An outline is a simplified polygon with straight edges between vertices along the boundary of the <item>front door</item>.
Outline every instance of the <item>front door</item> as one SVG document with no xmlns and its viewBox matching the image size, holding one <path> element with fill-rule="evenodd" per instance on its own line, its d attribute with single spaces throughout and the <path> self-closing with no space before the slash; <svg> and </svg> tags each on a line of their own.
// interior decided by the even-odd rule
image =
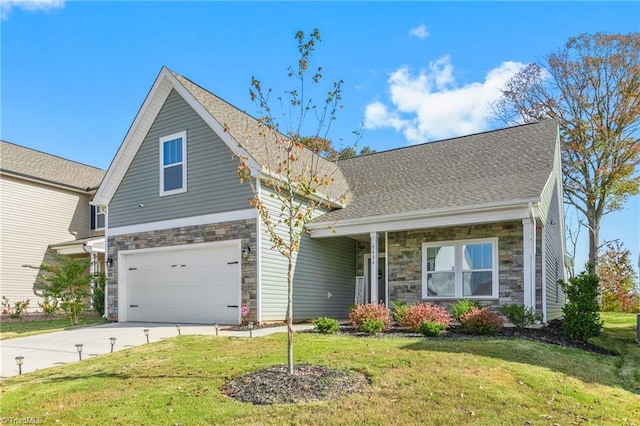
<svg viewBox="0 0 640 426">
<path fill-rule="evenodd" d="M 370 255 L 365 255 L 365 262 L 366 266 L 365 270 L 366 284 L 367 282 L 365 299 L 368 303 L 372 301 L 371 294 L 371 283 L 373 279 L 377 279 L 378 285 L 378 296 L 372 299 L 375 301 L 384 303 L 386 307 L 388 305 L 387 298 L 386 273 L 385 269 L 386 265 L 385 258 L 382 256 L 378 258 L 378 269 L 377 273 L 372 274 L 371 267 L 371 262 Z"/>
</svg>

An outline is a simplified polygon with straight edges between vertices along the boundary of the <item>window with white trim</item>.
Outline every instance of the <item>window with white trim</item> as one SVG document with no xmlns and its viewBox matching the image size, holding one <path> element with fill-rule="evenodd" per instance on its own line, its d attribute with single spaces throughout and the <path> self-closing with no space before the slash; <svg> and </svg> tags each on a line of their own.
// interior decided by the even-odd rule
<svg viewBox="0 0 640 426">
<path fill-rule="evenodd" d="M 186 192 L 186 165 L 186 146 L 187 142 L 186 135 L 186 131 L 181 132 L 160 138 L 160 196 L 164 196 L 174 194 Z"/>
<path fill-rule="evenodd" d="M 95 222 L 96 226 L 95 229 L 102 229 L 105 227 L 106 211 L 106 207 L 104 206 L 96 206 L 95 213 Z"/>
<path fill-rule="evenodd" d="M 429 243 L 422 243 L 422 299 L 453 298 L 493 298 L 498 297 L 498 272 L 497 237 L 487 239 L 479 239 Z"/>
</svg>

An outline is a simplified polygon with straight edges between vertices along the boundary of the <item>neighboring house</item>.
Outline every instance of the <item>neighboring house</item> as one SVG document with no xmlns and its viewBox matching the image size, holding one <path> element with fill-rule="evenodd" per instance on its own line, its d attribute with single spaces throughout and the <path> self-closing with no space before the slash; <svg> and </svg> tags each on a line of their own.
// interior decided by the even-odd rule
<svg viewBox="0 0 640 426">
<path fill-rule="evenodd" d="M 542 122 L 367 155 L 334 163 L 317 158 L 321 168 L 334 176 L 335 194 L 348 193 L 347 202 L 332 201 L 332 211 L 325 211 L 310 223 L 296 259 L 294 275 L 294 321 L 321 316 L 345 318 L 355 299 L 356 280 L 368 283 L 363 289 L 365 300 L 449 303 L 462 298 L 474 298 L 494 306 L 504 303 L 520 303 L 534 308 L 548 320 L 559 317 L 565 299 L 556 281 L 564 276 L 564 246 L 558 125 L 553 121 Z M 255 210 L 248 204 L 252 194 L 249 184 L 240 184 L 237 175 L 238 155 L 247 156 L 261 198 L 275 210 L 269 188 L 261 183 L 271 151 L 265 149 L 256 120 L 178 74 L 163 68 L 146 98 L 93 201 L 96 206 L 107 207 L 108 257 L 114 261 L 108 272 L 106 303 L 108 315 L 113 320 L 209 323 L 240 323 L 243 303 L 250 307 L 249 321 L 284 321 L 287 306 L 286 259 L 273 249 Z"/>
<path fill-rule="evenodd" d="M 32 290 L 38 272 L 22 265 L 38 266 L 45 261 L 50 262 L 55 252 L 76 256 L 92 256 L 95 266 L 104 258 L 104 215 L 102 211 L 95 213 L 95 208 L 88 204 L 105 174 L 103 170 L 0 140 L 0 295 L 8 298 L 11 304 L 19 300 L 31 299 L 29 311 L 37 310 L 39 299 Z"/>
</svg>

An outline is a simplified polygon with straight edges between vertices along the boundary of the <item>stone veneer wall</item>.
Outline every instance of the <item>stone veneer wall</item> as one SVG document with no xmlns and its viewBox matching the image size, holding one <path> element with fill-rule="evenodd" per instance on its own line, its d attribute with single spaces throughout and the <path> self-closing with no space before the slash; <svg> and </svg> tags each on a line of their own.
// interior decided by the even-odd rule
<svg viewBox="0 0 640 426">
<path fill-rule="evenodd" d="M 257 274 L 256 219 L 246 220 L 159 230 L 122 235 L 108 237 L 108 255 L 117 260 L 119 251 L 162 247 L 240 239 L 242 248 L 248 244 L 252 249 L 247 259 L 243 259 L 241 276 L 242 286 L 242 303 L 249 305 L 250 311 L 247 321 L 256 321 L 257 303 Z M 118 280 L 117 261 L 108 270 L 108 303 L 106 309 L 108 319 L 115 321 L 118 316 Z"/>
<path fill-rule="evenodd" d="M 422 242 L 428 242 L 462 240 L 480 238 L 498 237 L 499 269 L 499 299 L 490 299 L 492 307 L 497 308 L 498 304 L 513 303 L 524 304 L 523 247 L 523 226 L 521 221 L 426 229 L 395 232 L 388 233 L 388 281 L 389 301 L 399 301 L 410 304 L 422 302 Z M 541 289 L 542 282 L 541 277 L 541 229 L 537 229 L 536 276 L 536 308 L 540 311 L 542 306 Z M 363 275 L 364 254 L 368 253 L 370 245 L 359 241 L 357 249 L 358 261 L 358 274 Z M 454 301 L 438 300 L 437 304 L 448 304 Z M 380 257 L 384 253 L 381 246 Z M 383 232 L 379 240 L 383 240 Z"/>
</svg>

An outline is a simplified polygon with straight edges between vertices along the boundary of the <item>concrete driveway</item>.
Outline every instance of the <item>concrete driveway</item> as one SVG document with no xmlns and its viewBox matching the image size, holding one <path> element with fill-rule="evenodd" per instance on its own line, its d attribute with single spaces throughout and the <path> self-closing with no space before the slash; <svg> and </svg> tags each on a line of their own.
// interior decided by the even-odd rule
<svg viewBox="0 0 640 426">
<path fill-rule="evenodd" d="M 23 356 L 22 374 L 79 361 L 79 357 L 75 344 L 82 344 L 82 360 L 101 355 L 109 354 L 111 350 L 110 337 L 116 337 L 114 352 L 145 344 L 147 342 L 143 329 L 149 329 L 149 342 L 155 342 L 160 340 L 177 336 L 178 332 L 175 324 L 147 323 L 112 323 L 95 326 L 0 341 L 1 364 L 0 378 L 5 378 L 20 374 L 14 357 Z M 210 325 L 181 325 L 181 335 L 216 335 L 216 329 Z M 253 329 L 252 337 L 258 337 L 273 333 L 286 331 L 286 326 Z M 222 325 L 219 330 L 219 335 L 243 338 L 249 338 L 249 331 L 226 331 Z M 313 325 L 303 324 L 293 326 L 297 330 L 311 329 Z"/>
</svg>

